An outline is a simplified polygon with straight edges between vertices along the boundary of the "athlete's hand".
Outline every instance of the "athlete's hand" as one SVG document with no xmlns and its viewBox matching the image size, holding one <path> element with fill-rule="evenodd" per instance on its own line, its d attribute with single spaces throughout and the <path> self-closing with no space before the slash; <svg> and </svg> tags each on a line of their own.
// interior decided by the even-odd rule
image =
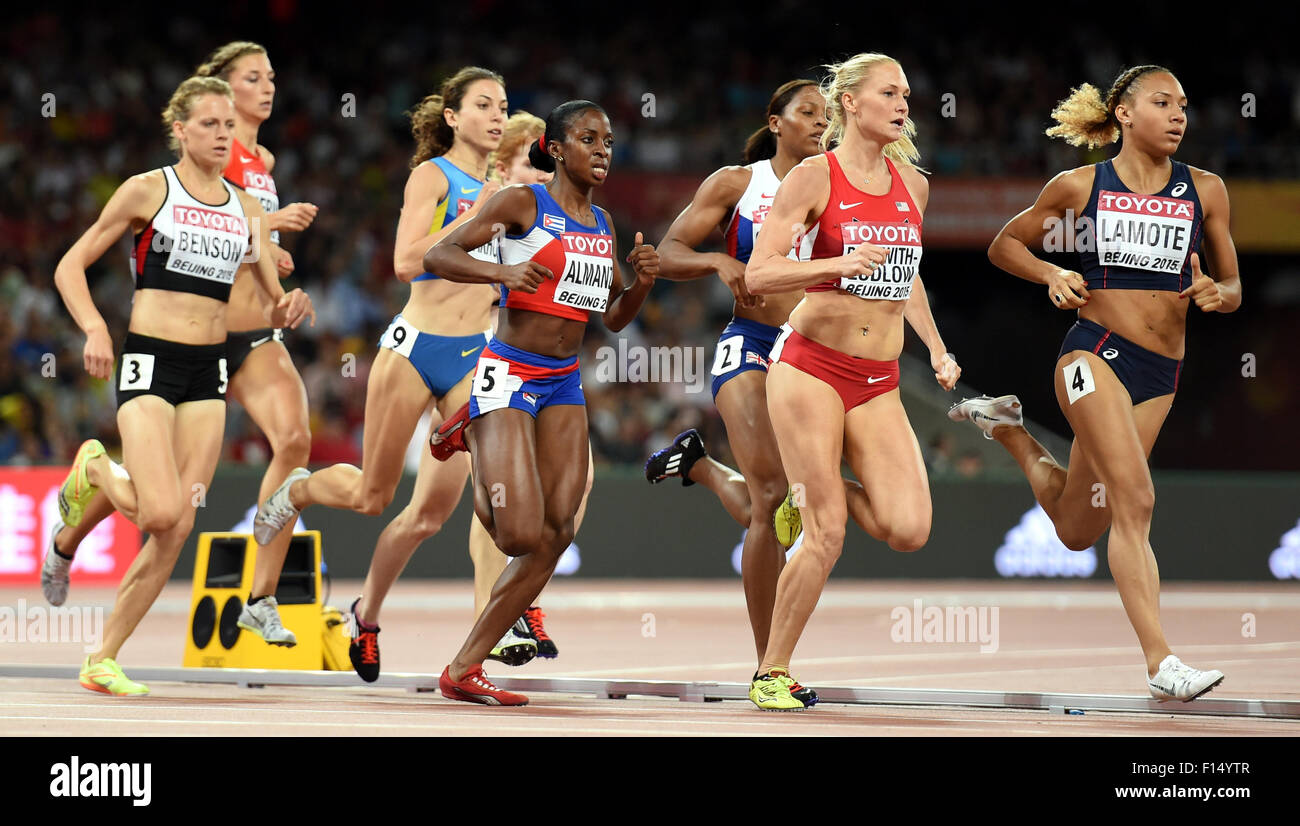
<svg viewBox="0 0 1300 826">
<path fill-rule="evenodd" d="M 319 208 L 314 204 L 303 202 L 296 202 L 283 207 L 270 215 L 270 229 L 274 230 L 297 231 L 305 230 L 314 220 Z"/>
<path fill-rule="evenodd" d="M 935 371 L 935 377 L 938 382 L 945 390 L 950 391 L 954 388 L 956 383 L 962 372 L 960 367 L 952 354 L 947 352 L 931 351 L 931 361 L 932 367 Z"/>
<path fill-rule="evenodd" d="M 840 277 L 850 278 L 870 274 L 885 261 L 889 253 L 887 248 L 868 243 L 862 243 L 852 252 L 837 259 Z"/>
<path fill-rule="evenodd" d="M 269 321 L 273 327 L 287 327 L 295 330 L 304 319 L 310 317 L 311 324 L 314 328 L 316 316 L 312 302 L 309 296 L 301 289 L 296 289 L 287 293 L 280 298 L 270 316 Z"/>
<path fill-rule="evenodd" d="M 717 273 L 722 282 L 731 290 L 738 306 L 748 308 L 765 307 L 765 297 L 752 295 L 747 288 L 745 281 L 746 265 L 729 255 L 720 253 L 716 257 L 718 262 Z"/>
<path fill-rule="evenodd" d="M 99 379 L 107 379 L 111 378 L 114 359 L 114 355 L 112 341 L 106 327 L 99 327 L 91 330 L 87 335 L 87 339 L 83 351 L 83 360 L 86 371 L 93 377 Z"/>
<path fill-rule="evenodd" d="M 285 278 L 294 271 L 295 265 L 291 254 L 277 244 L 271 243 L 269 248 L 272 259 L 277 269 L 278 274 L 281 279 Z"/>
<path fill-rule="evenodd" d="M 471 208 L 466 212 L 470 214 L 477 214 L 486 203 L 488 199 L 502 188 L 501 182 L 494 180 L 484 183 Z"/>
<path fill-rule="evenodd" d="M 1179 293 L 1180 298 L 1192 298 L 1200 309 L 1204 312 L 1210 312 L 1218 310 L 1223 303 L 1218 283 L 1202 272 L 1199 266 L 1199 256 L 1194 252 L 1190 259 L 1192 270 L 1192 283 L 1188 288 Z"/>
<path fill-rule="evenodd" d="M 1049 298 L 1058 309 L 1076 309 L 1085 305 L 1090 297 L 1083 276 L 1076 272 L 1059 269 L 1048 277 L 1047 283 Z"/>
<path fill-rule="evenodd" d="M 545 280 L 553 277 L 553 273 L 546 267 L 533 261 L 528 261 L 506 267 L 500 282 L 511 290 L 518 290 L 528 293 L 536 293 L 540 284 Z"/>
<path fill-rule="evenodd" d="M 634 245 L 626 257 L 626 261 L 631 264 L 637 276 L 638 281 L 647 285 L 652 284 L 659 274 L 660 261 L 657 249 L 652 245 L 643 243 L 643 233 L 638 231 L 635 236 Z"/>
</svg>

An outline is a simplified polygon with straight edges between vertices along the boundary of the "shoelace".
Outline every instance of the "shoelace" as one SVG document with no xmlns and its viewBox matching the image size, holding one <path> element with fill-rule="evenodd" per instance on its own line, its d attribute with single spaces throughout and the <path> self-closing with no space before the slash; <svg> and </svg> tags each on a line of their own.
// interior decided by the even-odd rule
<svg viewBox="0 0 1300 826">
<path fill-rule="evenodd" d="M 377 637 L 378 632 L 362 629 L 356 638 L 356 642 L 362 651 L 362 661 L 367 664 L 377 664 L 379 660 Z"/>
<path fill-rule="evenodd" d="M 530 631 L 538 641 L 549 641 L 550 637 L 546 632 L 542 624 L 542 620 L 546 615 L 539 609 L 529 609 L 525 612 L 524 617 Z"/>
</svg>

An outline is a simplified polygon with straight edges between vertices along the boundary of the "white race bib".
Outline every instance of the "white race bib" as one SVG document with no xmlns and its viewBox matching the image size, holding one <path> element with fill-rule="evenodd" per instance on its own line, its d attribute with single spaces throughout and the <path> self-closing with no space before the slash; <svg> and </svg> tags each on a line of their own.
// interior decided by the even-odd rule
<svg viewBox="0 0 1300 826">
<path fill-rule="evenodd" d="M 613 242 L 611 236 L 595 234 L 563 232 L 560 237 L 565 253 L 564 271 L 556 285 L 553 299 L 555 303 L 579 309 L 603 313 L 606 309 L 613 278 Z"/>
<path fill-rule="evenodd" d="M 1102 190 L 1097 197 L 1097 250 L 1100 265 L 1144 270 L 1173 275 L 1181 273 L 1190 250 L 1195 212 L 1194 202 L 1190 200 L 1124 193 Z"/>
<path fill-rule="evenodd" d="M 889 252 L 885 262 L 870 273 L 839 280 L 839 288 L 862 299 L 877 300 L 906 301 L 910 296 L 913 281 L 918 271 L 922 253 L 920 235 L 915 225 L 899 222 L 855 222 L 842 224 L 843 254 L 850 254 L 865 242 L 887 248 Z"/>
</svg>

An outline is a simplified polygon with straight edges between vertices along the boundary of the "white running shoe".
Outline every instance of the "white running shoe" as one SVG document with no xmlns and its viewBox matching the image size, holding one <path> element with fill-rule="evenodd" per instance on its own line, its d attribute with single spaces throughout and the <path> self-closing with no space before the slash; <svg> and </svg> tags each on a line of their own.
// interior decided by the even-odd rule
<svg viewBox="0 0 1300 826">
<path fill-rule="evenodd" d="M 506 633 L 488 655 L 487 658 L 501 662 L 511 666 L 521 666 L 533 660 L 537 655 L 538 648 L 536 639 L 532 635 L 525 620 L 522 616 Z"/>
<path fill-rule="evenodd" d="M 63 521 L 57 518 L 52 529 L 40 575 L 41 588 L 46 599 L 52 606 L 61 606 L 66 601 L 69 585 L 69 572 L 73 561 L 64 558 L 55 553 L 55 538 L 65 525 Z"/>
<path fill-rule="evenodd" d="M 267 596 L 251 606 L 245 603 L 236 624 L 240 628 L 255 634 L 269 644 L 288 647 L 296 646 L 296 636 L 289 630 L 284 627 L 278 612 L 278 604 L 273 596 Z"/>
<path fill-rule="evenodd" d="M 1024 426 L 1020 400 L 1014 395 L 1007 395 L 995 398 L 984 395 L 976 398 L 966 399 L 952 407 L 947 414 L 952 421 L 972 421 L 983 431 L 986 439 L 993 439 L 992 432 L 995 427 L 1003 425 Z"/>
<path fill-rule="evenodd" d="M 268 545 L 283 528 L 295 519 L 299 511 L 292 506 L 289 496 L 289 489 L 294 482 L 308 478 L 311 474 L 306 468 L 295 468 L 259 509 L 254 519 L 254 538 L 260 546 Z"/>
<path fill-rule="evenodd" d="M 1202 671 L 1183 664 L 1177 657 L 1171 654 L 1162 661 L 1156 675 L 1147 680 L 1151 696 L 1161 702 L 1172 700 L 1189 702 L 1210 691 L 1224 680 L 1224 674 L 1217 670 Z"/>
</svg>

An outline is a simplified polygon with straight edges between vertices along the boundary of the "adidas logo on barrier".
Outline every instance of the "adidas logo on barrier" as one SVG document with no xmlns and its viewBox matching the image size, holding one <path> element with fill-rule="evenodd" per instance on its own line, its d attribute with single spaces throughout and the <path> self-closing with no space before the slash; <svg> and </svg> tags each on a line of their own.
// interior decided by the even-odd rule
<svg viewBox="0 0 1300 826">
<path fill-rule="evenodd" d="M 1078 552 L 1069 550 L 1058 538 L 1050 518 L 1036 503 L 1007 534 L 1002 545 L 995 551 L 994 564 L 1001 577 L 1091 577 L 1097 568 L 1096 550 L 1093 546 Z"/>
</svg>

